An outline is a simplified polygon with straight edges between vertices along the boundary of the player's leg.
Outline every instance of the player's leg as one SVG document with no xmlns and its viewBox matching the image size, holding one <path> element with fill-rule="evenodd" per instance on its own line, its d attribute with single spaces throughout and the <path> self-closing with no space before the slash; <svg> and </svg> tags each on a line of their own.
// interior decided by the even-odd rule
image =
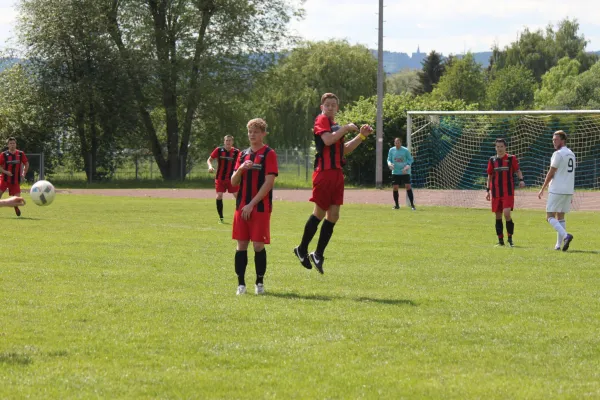
<svg viewBox="0 0 600 400">
<path fill-rule="evenodd" d="M 497 246 L 504 246 L 503 224 L 502 217 L 503 213 L 502 198 L 492 198 L 492 210 L 495 214 L 495 227 L 496 235 L 498 239 Z"/>
<path fill-rule="evenodd" d="M 298 246 L 294 248 L 294 253 L 304 267 L 308 269 L 313 269 L 308 256 L 308 247 L 315 235 L 318 229 L 320 223 L 326 215 L 326 211 L 321 208 L 317 203 L 315 203 L 313 212 L 308 219 L 305 225 L 302 237 L 301 242 Z"/>
<path fill-rule="evenodd" d="M 412 211 L 413 210 L 416 210 L 414 203 L 414 196 L 410 182 L 410 175 L 406 175 L 408 178 L 408 183 L 405 184 L 405 186 L 406 192 L 410 202 Z"/>
<path fill-rule="evenodd" d="M 258 295 L 264 294 L 264 278 L 267 268 L 267 254 L 265 246 L 266 244 L 270 244 L 270 213 L 266 212 L 253 212 L 253 214 L 248 222 L 250 233 L 250 239 L 253 243 L 255 255 L 254 259 L 255 263 L 256 278 L 255 285 L 255 293 Z"/>
<path fill-rule="evenodd" d="M 255 257 L 254 259 L 255 263 L 256 278 L 255 285 L 255 295 L 261 295 L 265 293 L 264 288 L 264 277 L 266 273 L 267 265 L 267 256 L 266 252 L 265 243 L 261 242 L 253 242 Z"/>
<path fill-rule="evenodd" d="M 400 208 L 399 203 L 399 185 L 396 181 L 397 179 L 397 175 L 393 175 L 393 181 L 394 179 L 393 186 L 393 198 L 395 205 L 393 208 L 395 209 L 399 209 Z"/>
<path fill-rule="evenodd" d="M 503 211 L 504 218 L 506 222 L 506 226 L 508 241 L 508 243 L 510 247 L 514 247 L 514 245 L 512 237 L 514 233 L 514 223 L 512 219 L 511 212 L 511 208 L 504 208 Z"/>
<path fill-rule="evenodd" d="M 241 295 L 246 293 L 245 273 L 247 268 L 248 258 L 247 249 L 250 241 L 242 241 L 238 240 L 237 243 L 235 258 L 235 271 L 238 278 L 238 287 L 236 293 L 237 295 Z"/>
<path fill-rule="evenodd" d="M 546 219 L 556 231 L 558 235 L 557 239 L 562 238 L 561 242 L 563 245 L 563 251 L 566 251 L 564 247 L 569 248 L 569 244 L 573 237 L 570 234 L 567 242 L 567 233 L 565 228 L 559 221 L 564 219 L 564 213 L 569 210 L 564 208 L 567 199 L 569 202 L 568 206 L 570 207 L 570 200 L 569 196 L 553 194 L 549 192 L 548 197 L 546 210 L 547 214 Z"/>
<path fill-rule="evenodd" d="M 223 211 L 223 196 L 224 192 L 217 192 L 216 195 L 216 206 L 219 217 L 219 222 L 222 223 L 224 222 Z"/>
<path fill-rule="evenodd" d="M 242 295 L 246 293 L 245 273 L 248 261 L 248 256 L 247 251 L 250 240 L 250 232 L 248 224 L 242 217 L 240 211 L 235 211 L 233 220 L 232 239 L 236 240 L 237 244 L 234 262 L 236 276 L 237 274 L 238 282 L 237 295 Z"/>
<path fill-rule="evenodd" d="M 562 251 L 567 251 L 569 248 L 570 244 L 573 239 L 573 235 L 569 233 L 566 230 L 565 212 L 559 212 L 555 214 L 558 221 L 564 230 L 565 230 L 566 234 L 562 239 L 561 244 L 562 242 Z M 570 205 L 570 201 L 569 199 L 569 203 Z"/>
<path fill-rule="evenodd" d="M 316 251 L 310 254 L 309 256 L 319 273 L 323 274 L 324 254 L 326 248 L 332 236 L 336 222 L 339 220 L 340 214 L 340 205 L 331 205 L 327 211 L 325 218 L 321 227 L 319 238 L 317 245 Z"/>
<path fill-rule="evenodd" d="M 10 196 L 21 197 L 21 193 L 19 184 L 17 184 L 13 186 L 9 186 L 9 194 Z M 18 206 L 15 206 L 14 208 L 15 214 L 19 217 L 21 216 L 21 212 Z"/>
</svg>

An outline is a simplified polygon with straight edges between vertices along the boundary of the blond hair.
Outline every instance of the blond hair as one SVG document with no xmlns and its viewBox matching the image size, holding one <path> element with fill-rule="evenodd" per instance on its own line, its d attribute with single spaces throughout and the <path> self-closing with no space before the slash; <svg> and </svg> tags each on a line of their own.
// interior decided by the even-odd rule
<svg viewBox="0 0 600 400">
<path fill-rule="evenodd" d="M 566 142 L 567 140 L 567 135 L 564 131 L 560 130 L 557 131 L 553 133 L 555 134 L 552 135 L 556 135 L 560 137 L 560 139 Z"/>
<path fill-rule="evenodd" d="M 225 135 L 224 138 L 224 140 L 230 139 L 234 139 L 235 138 L 231 135 Z"/>
<path fill-rule="evenodd" d="M 259 129 L 262 133 L 267 131 L 267 125 L 266 121 L 261 118 L 256 118 L 251 120 L 247 123 L 247 127 L 248 129 L 255 128 Z"/>
<path fill-rule="evenodd" d="M 322 95 L 321 100 L 321 105 L 323 105 L 327 99 L 335 99 L 338 105 L 339 105 L 339 99 L 335 94 L 331 93 L 326 93 Z"/>
</svg>

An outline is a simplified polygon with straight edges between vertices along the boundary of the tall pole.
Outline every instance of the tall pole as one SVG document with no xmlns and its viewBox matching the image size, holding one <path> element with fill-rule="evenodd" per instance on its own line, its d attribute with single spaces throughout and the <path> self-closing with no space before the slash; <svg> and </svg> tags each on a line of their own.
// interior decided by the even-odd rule
<svg viewBox="0 0 600 400">
<path fill-rule="evenodd" d="M 377 105 L 376 128 L 376 188 L 381 189 L 383 186 L 382 155 L 383 157 L 383 107 L 384 85 L 383 51 L 383 0 L 379 0 L 379 12 L 378 35 L 378 62 L 377 85 Z"/>
</svg>

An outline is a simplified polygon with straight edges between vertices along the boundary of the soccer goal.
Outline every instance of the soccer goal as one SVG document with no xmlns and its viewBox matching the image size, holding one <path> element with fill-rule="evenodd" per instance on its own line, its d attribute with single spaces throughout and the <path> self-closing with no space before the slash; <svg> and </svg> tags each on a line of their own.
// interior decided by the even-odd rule
<svg viewBox="0 0 600 400">
<path fill-rule="evenodd" d="M 552 136 L 555 131 L 562 130 L 568 135 L 567 145 L 575 153 L 577 160 L 575 192 L 573 208 L 583 210 L 600 210 L 600 110 L 582 110 L 577 111 L 464 111 L 460 112 L 428 111 L 408 111 L 407 116 L 407 145 L 415 159 L 412 169 L 412 186 L 418 190 L 418 203 L 425 204 L 466 207 L 489 208 L 489 202 L 485 201 L 486 166 L 489 158 L 495 154 L 495 138 L 504 138 L 508 144 L 507 151 L 518 158 L 527 188 L 516 191 L 515 208 L 545 209 L 545 198 L 539 201 L 537 194 L 544 181 L 554 149 L 552 145 Z"/>
</svg>

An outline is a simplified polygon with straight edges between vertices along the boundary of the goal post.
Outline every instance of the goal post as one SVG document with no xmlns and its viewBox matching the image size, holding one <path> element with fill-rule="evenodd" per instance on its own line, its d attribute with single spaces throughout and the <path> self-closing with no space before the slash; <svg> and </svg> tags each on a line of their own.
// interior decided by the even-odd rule
<svg viewBox="0 0 600 400">
<path fill-rule="evenodd" d="M 556 130 L 563 130 L 568 136 L 567 146 L 575 153 L 577 160 L 575 183 L 574 209 L 600 210 L 600 110 L 552 111 L 407 111 L 407 145 L 415 160 L 412 169 L 412 185 L 418 192 L 419 203 L 451 206 L 485 208 L 490 206 L 485 197 L 486 168 L 489 158 L 495 154 L 495 140 L 503 137 L 507 142 L 507 152 L 517 157 L 527 185 L 525 189 L 516 191 L 515 207 L 540 209 L 545 207 L 545 201 L 537 199 L 537 192 L 542 185 L 549 168 L 550 160 L 553 152 L 552 135 Z"/>
</svg>

